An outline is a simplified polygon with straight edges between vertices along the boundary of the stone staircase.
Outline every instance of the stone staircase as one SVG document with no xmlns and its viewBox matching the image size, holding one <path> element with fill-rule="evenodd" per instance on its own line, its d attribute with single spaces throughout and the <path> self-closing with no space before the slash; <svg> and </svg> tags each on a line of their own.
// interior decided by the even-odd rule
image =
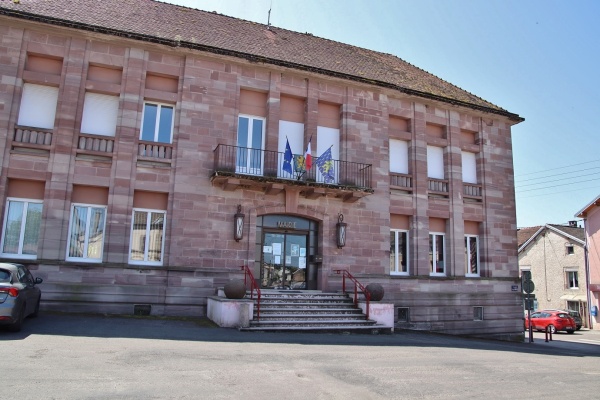
<svg viewBox="0 0 600 400">
<path fill-rule="evenodd" d="M 257 300 L 255 295 L 254 304 L 254 315 L 249 327 L 239 329 L 245 331 L 290 331 L 313 332 L 339 332 L 376 334 L 381 333 L 391 333 L 392 329 L 367 318 L 360 308 L 354 305 L 353 300 L 348 294 L 338 293 L 330 293 L 313 290 L 296 291 L 292 290 L 266 290 L 261 290 L 260 319 L 258 319 Z M 247 298 L 251 297 L 248 292 Z"/>
</svg>

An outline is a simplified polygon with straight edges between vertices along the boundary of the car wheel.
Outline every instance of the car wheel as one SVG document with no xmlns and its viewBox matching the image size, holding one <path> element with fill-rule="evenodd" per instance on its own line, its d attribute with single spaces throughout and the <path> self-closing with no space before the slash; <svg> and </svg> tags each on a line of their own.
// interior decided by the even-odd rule
<svg viewBox="0 0 600 400">
<path fill-rule="evenodd" d="M 556 329 L 554 325 L 550 324 L 551 325 L 548 325 L 546 329 L 547 329 L 547 331 L 553 334 L 557 333 L 556 332 Z"/>
<path fill-rule="evenodd" d="M 19 311 L 19 313 L 17 319 L 13 324 L 9 325 L 8 326 L 8 330 L 14 332 L 18 332 L 21 330 L 24 318 L 25 310 L 25 304 L 24 304 Z"/>
<path fill-rule="evenodd" d="M 575 331 L 573 330 L 567 330 L 567 333 L 570 334 L 574 334 Z"/>
<path fill-rule="evenodd" d="M 34 318 L 38 316 L 39 314 L 39 309 L 41 300 L 41 296 L 39 296 L 37 300 L 35 308 L 32 314 L 31 313 L 31 318 Z"/>
<path fill-rule="evenodd" d="M 581 328 L 581 326 L 580 326 L 575 329 L 579 331 Z"/>
</svg>

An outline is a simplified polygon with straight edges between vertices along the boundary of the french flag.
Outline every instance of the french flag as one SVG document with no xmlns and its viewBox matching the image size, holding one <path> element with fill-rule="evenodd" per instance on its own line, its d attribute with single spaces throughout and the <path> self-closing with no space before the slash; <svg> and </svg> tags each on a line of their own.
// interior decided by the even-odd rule
<svg viewBox="0 0 600 400">
<path fill-rule="evenodd" d="M 305 170 L 308 171 L 312 166 L 312 162 L 311 147 L 312 135 L 311 138 L 309 140 L 307 148 L 304 156 L 305 162 Z"/>
</svg>

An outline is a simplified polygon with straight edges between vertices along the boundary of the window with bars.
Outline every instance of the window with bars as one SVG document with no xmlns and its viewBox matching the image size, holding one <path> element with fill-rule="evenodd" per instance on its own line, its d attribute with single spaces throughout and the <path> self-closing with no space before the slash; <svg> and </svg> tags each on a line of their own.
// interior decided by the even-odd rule
<svg viewBox="0 0 600 400">
<path fill-rule="evenodd" d="M 409 262 L 408 231 L 400 230 L 391 230 L 390 235 L 390 274 L 407 275 L 409 272 Z"/>
<path fill-rule="evenodd" d="M 68 244 L 66 260 L 71 261 L 101 262 L 103 255 L 103 249 L 105 225 L 106 207 L 104 206 L 77 204 L 73 204 L 71 208 L 71 215 L 68 240 Z"/>
<path fill-rule="evenodd" d="M 163 261 L 164 241 L 164 226 L 166 215 L 165 211 L 158 210 L 134 209 L 133 212 L 130 242 L 130 249 L 129 264 L 162 265 Z"/>
</svg>

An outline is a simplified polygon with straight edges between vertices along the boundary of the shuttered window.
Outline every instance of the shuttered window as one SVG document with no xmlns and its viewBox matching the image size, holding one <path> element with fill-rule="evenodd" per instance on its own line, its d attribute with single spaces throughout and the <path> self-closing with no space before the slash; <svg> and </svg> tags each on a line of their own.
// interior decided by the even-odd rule
<svg viewBox="0 0 600 400">
<path fill-rule="evenodd" d="M 54 127 L 58 96 L 58 88 L 49 86 L 25 83 L 23 89 L 18 121 L 18 125 L 32 127 L 47 129 L 53 129 Z"/>
<path fill-rule="evenodd" d="M 119 98 L 118 96 L 98 94 L 96 93 L 86 93 L 85 95 L 81 128 L 81 132 L 84 133 L 115 137 L 116 132 Z"/>
</svg>

